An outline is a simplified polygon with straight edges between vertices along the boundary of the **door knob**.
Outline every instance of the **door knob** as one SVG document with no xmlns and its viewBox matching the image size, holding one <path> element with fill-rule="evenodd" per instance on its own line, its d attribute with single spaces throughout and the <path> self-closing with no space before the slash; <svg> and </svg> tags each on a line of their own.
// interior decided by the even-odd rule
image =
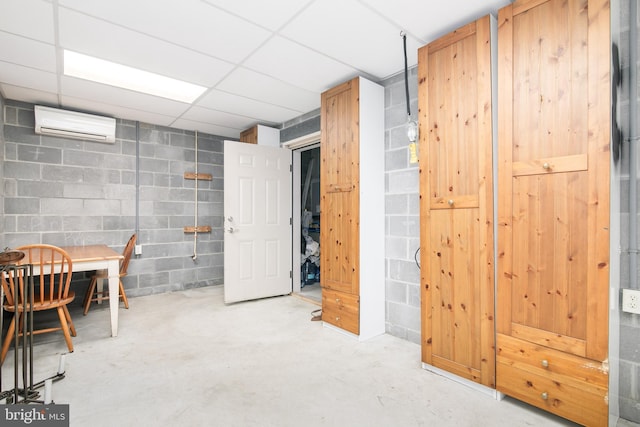
<svg viewBox="0 0 640 427">
<path fill-rule="evenodd" d="M 230 227 L 226 230 L 231 234 L 235 233 L 234 232 L 234 228 L 232 227 Z"/>
<path fill-rule="evenodd" d="M 551 168 L 551 165 L 547 162 L 546 161 L 543 165 L 543 169 L 548 170 L 552 169 Z"/>
<path fill-rule="evenodd" d="M 233 222 L 233 218 L 234 217 L 230 216 L 226 219 L 230 222 Z"/>
<path fill-rule="evenodd" d="M 449 199 L 447 203 L 448 203 L 449 206 L 453 206 L 454 205 L 454 201 L 453 199 Z"/>
</svg>

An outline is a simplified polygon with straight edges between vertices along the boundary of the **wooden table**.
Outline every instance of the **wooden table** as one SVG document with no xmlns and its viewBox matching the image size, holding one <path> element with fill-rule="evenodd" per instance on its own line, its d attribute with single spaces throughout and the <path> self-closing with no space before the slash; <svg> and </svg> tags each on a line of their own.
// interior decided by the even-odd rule
<svg viewBox="0 0 640 427">
<path fill-rule="evenodd" d="M 120 260 L 123 259 L 123 255 L 115 251 L 106 245 L 88 245 L 86 246 L 70 246 L 62 247 L 69 255 L 72 260 L 72 266 L 73 272 L 100 270 L 106 270 L 108 275 L 109 300 L 111 320 L 111 331 L 113 337 L 117 336 L 118 328 L 119 286 L 119 274 Z"/>
</svg>

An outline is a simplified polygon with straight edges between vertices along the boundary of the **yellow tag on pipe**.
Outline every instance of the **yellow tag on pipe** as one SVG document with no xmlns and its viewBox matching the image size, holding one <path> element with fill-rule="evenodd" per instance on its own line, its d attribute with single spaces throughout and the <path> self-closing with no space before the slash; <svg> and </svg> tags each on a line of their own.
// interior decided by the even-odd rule
<svg viewBox="0 0 640 427">
<path fill-rule="evenodd" d="M 419 160 L 417 154 L 417 146 L 415 142 L 409 144 L 410 162 L 412 164 L 418 163 Z"/>
</svg>

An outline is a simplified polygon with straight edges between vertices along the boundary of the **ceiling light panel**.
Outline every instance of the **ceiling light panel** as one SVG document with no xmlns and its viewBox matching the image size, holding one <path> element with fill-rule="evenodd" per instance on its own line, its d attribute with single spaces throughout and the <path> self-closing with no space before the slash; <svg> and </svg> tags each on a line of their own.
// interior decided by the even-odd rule
<svg viewBox="0 0 640 427">
<path fill-rule="evenodd" d="M 72 11 L 60 9 L 60 45 L 66 49 L 82 53 L 91 53 L 97 57 L 144 70 L 154 72 L 161 69 L 163 75 L 203 86 L 210 86 L 215 84 L 232 69 L 232 65 L 228 63 L 137 32 Z"/>
<path fill-rule="evenodd" d="M 187 103 L 191 103 L 205 91 L 204 87 L 119 64 L 71 51 L 64 50 L 64 75 L 118 87 Z"/>
</svg>

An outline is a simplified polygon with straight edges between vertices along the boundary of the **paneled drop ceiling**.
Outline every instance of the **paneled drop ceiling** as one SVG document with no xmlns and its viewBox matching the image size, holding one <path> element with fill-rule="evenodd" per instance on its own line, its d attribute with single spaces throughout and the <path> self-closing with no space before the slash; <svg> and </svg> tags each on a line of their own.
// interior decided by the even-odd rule
<svg viewBox="0 0 640 427">
<path fill-rule="evenodd" d="M 276 125 L 318 108 L 322 91 L 358 75 L 379 81 L 403 71 L 404 63 L 400 31 L 407 32 L 408 62 L 410 67 L 417 63 L 417 49 L 449 31 L 508 4 L 510 0 L 129 0 L 0 0 L 0 92 L 4 98 L 81 111 L 236 138 L 241 131 L 255 124 Z M 77 52 L 204 86 L 208 89 L 192 105 L 63 75 L 63 49 Z"/>
</svg>

